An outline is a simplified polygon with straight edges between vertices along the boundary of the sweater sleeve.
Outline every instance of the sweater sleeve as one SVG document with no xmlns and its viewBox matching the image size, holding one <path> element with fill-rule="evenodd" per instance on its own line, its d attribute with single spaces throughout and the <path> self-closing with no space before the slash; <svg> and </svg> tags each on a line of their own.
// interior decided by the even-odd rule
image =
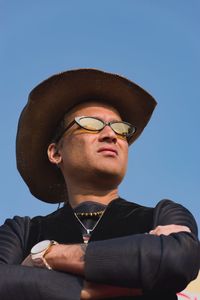
<svg viewBox="0 0 200 300">
<path fill-rule="evenodd" d="M 154 216 L 154 227 L 161 225 L 176 224 L 188 226 L 191 229 L 192 233 L 183 232 L 171 234 L 168 236 L 163 235 L 158 236 L 147 234 L 137 234 L 103 241 L 91 242 L 88 247 L 86 253 L 86 279 L 90 281 L 128 287 L 142 288 L 144 292 L 150 293 L 154 293 L 166 291 L 177 292 L 184 289 L 190 281 L 196 277 L 200 266 L 200 248 L 197 233 L 197 227 L 194 219 L 190 212 L 182 206 L 175 203 L 169 200 L 163 200 L 156 206 Z"/>
<path fill-rule="evenodd" d="M 28 239 L 31 222 L 30 217 L 21 218 L 16 216 L 15 218 L 6 220 L 5 224 L 0 227 L 0 299 L 13 300 L 17 299 L 24 300 L 76 300 L 80 299 L 80 294 L 82 283 L 81 279 L 72 275 L 55 271 L 31 267 L 20 266 L 26 251 L 26 244 Z"/>
</svg>

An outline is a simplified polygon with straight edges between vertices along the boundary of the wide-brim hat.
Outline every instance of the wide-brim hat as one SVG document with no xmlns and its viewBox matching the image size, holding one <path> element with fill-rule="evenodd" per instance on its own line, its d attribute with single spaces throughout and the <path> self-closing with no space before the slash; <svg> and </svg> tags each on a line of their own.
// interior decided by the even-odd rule
<svg viewBox="0 0 200 300">
<path fill-rule="evenodd" d="M 27 104 L 22 112 L 19 120 L 16 144 L 16 149 L 17 167 L 22 177 L 28 186 L 32 194 L 40 200 L 51 203 L 57 203 L 67 201 L 67 190 L 63 175 L 59 169 L 49 162 L 47 154 L 47 149 L 56 128 L 66 112 L 77 104 L 93 100 L 106 102 L 118 110 L 123 120 L 128 122 L 136 126 L 137 130 L 130 140 L 130 144 L 134 142 L 142 132 L 149 120 L 156 105 L 155 99 L 143 89 L 131 81 L 121 76 L 94 69 L 78 69 L 68 71 L 54 75 L 41 83 L 32 90 L 29 96 Z"/>
</svg>

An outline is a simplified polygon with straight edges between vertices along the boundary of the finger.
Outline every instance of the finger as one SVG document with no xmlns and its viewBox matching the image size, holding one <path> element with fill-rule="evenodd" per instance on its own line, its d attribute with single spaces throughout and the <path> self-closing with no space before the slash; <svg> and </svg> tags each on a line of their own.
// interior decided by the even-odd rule
<svg viewBox="0 0 200 300">
<path fill-rule="evenodd" d="M 173 233 L 184 232 L 191 232 L 191 231 L 187 226 L 179 225 L 169 224 L 171 225 L 166 225 L 162 226 L 160 225 L 158 226 L 154 229 L 149 232 L 151 234 L 153 234 L 159 236 L 162 234 L 164 235 L 168 235 Z"/>
</svg>

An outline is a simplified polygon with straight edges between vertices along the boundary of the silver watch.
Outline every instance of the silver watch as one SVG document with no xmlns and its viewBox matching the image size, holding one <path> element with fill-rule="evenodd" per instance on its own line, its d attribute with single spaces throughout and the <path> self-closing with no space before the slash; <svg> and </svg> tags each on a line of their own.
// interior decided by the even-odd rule
<svg viewBox="0 0 200 300">
<path fill-rule="evenodd" d="M 48 263 L 47 262 L 44 256 L 49 250 L 51 246 L 58 244 L 56 241 L 52 240 L 43 240 L 32 247 L 30 255 L 31 255 L 31 258 L 35 266 L 40 267 L 45 267 L 49 269 L 52 269 Z"/>
</svg>

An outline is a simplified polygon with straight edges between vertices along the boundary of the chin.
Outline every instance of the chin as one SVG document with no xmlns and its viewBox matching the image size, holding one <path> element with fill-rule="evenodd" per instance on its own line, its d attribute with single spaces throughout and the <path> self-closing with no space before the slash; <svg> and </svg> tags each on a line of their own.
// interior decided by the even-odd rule
<svg viewBox="0 0 200 300">
<path fill-rule="evenodd" d="M 119 185 L 123 179 L 125 174 L 124 172 L 119 172 L 119 170 L 115 170 L 103 168 L 100 169 L 95 171 L 94 173 L 98 178 L 98 180 L 102 182 L 102 181 L 108 184 L 114 185 L 115 187 Z"/>
<path fill-rule="evenodd" d="M 106 161 L 99 160 L 94 168 L 96 168 L 97 171 L 103 172 L 107 174 L 119 175 L 122 174 L 124 175 L 125 171 L 125 167 L 123 167 L 123 163 L 121 161 L 121 163 L 117 161 L 113 160 L 104 160 Z"/>
</svg>

